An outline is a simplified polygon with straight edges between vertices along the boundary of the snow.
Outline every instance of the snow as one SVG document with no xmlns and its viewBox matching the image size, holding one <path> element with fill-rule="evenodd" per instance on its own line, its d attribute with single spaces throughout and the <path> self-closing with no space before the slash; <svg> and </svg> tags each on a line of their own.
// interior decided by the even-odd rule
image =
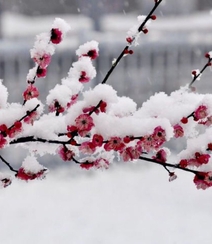
<svg viewBox="0 0 212 244">
<path fill-rule="evenodd" d="M 136 165 L 120 165 L 105 171 L 97 171 L 93 173 L 83 170 L 78 171 L 66 165 L 66 170 L 59 172 L 50 172 L 46 180 L 39 180 L 27 183 L 20 181 L 16 181 L 9 187 L 1 191 L 1 199 L 0 203 L 1 213 L 1 226 L 0 231 L 1 243 L 6 244 L 17 243 L 44 244 L 48 243 L 55 244 L 61 243 L 66 244 L 130 244 L 138 244 L 143 243 L 147 244 L 160 243 L 167 244 L 188 243 L 197 244 L 202 243 L 211 244 L 211 216 L 212 212 L 211 205 L 212 193 L 210 189 L 205 191 L 196 190 L 190 174 L 178 172 L 178 179 L 169 184 L 165 170 L 156 166 L 149 168 L 144 167 L 143 161 Z"/>
</svg>

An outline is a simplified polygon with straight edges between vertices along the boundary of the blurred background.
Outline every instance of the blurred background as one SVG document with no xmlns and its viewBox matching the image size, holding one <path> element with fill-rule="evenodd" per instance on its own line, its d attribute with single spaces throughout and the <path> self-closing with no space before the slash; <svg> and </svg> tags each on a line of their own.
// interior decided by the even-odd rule
<svg viewBox="0 0 212 244">
<path fill-rule="evenodd" d="M 0 0 L 0 78 L 3 79 L 10 92 L 10 101 L 22 101 L 21 95 L 25 87 L 25 81 L 29 68 L 33 67 L 33 63 L 30 59 L 29 50 L 33 45 L 35 35 L 49 30 L 55 17 L 62 17 L 71 25 L 72 30 L 64 42 L 56 52 L 49 69 L 48 75 L 45 80 L 37 83 L 42 89 L 41 96 L 44 100 L 48 90 L 52 88 L 56 83 L 60 83 L 61 78 L 65 77 L 72 63 L 76 60 L 75 51 L 78 46 L 93 39 L 100 42 L 100 56 L 95 63 L 98 75 L 91 85 L 98 84 L 104 77 L 111 65 L 112 60 L 118 56 L 126 44 L 125 39 L 127 30 L 135 24 L 137 15 L 146 15 L 153 5 L 155 1 L 143 0 L 132 0 L 128 1 L 120 0 L 38 0 Z M 158 20 L 151 24 L 148 35 L 142 35 L 140 45 L 135 48 L 133 56 L 126 57 L 119 65 L 117 69 L 112 75 L 108 83 L 118 90 L 119 95 L 126 95 L 131 97 L 140 105 L 151 95 L 159 91 L 164 91 L 168 93 L 191 81 L 191 69 L 201 68 L 204 63 L 204 53 L 212 49 L 212 1 L 208 0 L 168 0 L 164 0 L 157 11 Z M 201 85 L 197 84 L 199 91 L 203 92 L 208 90 L 210 86 L 211 74 L 208 70 L 204 75 Z"/>
</svg>

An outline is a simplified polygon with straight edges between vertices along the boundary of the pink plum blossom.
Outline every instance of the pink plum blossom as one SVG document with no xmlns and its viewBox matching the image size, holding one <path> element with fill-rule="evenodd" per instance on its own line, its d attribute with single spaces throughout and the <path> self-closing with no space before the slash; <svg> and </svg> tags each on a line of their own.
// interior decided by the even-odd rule
<svg viewBox="0 0 212 244">
<path fill-rule="evenodd" d="M 91 142 L 83 142 L 79 148 L 80 152 L 87 154 L 92 154 L 94 153 L 96 149 L 95 145 Z"/>
<path fill-rule="evenodd" d="M 193 180 L 193 181 L 195 184 L 198 190 L 199 189 L 203 189 L 203 190 L 207 189 L 207 188 L 212 186 L 212 172 L 210 171 L 208 172 L 198 172 L 195 176 Z"/>
<path fill-rule="evenodd" d="M 65 161 L 69 161 L 71 160 L 73 156 L 75 156 L 74 152 L 66 147 L 67 146 L 60 146 L 57 151 L 60 157 Z"/>
<path fill-rule="evenodd" d="M 207 107 L 204 105 L 200 105 L 194 112 L 194 119 L 197 121 L 201 119 L 202 119 L 206 118 L 208 114 L 207 111 Z"/>
<path fill-rule="evenodd" d="M 77 128 L 79 135 L 84 136 L 91 130 L 94 125 L 93 120 L 91 116 L 87 114 L 82 114 L 78 116 L 75 120 L 76 124 L 75 124 Z"/>
<path fill-rule="evenodd" d="M 123 150 L 124 146 L 125 148 L 125 144 L 123 143 L 121 138 L 119 137 L 111 137 L 108 142 L 104 145 L 105 150 L 108 151 L 112 150 L 116 151 L 120 151 Z"/>
<path fill-rule="evenodd" d="M 140 146 L 136 145 L 135 147 L 128 147 L 123 149 L 125 150 L 121 151 L 121 154 L 122 158 L 125 162 L 127 161 L 131 161 L 139 158 L 142 152 L 142 148 Z"/>
<path fill-rule="evenodd" d="M 23 96 L 23 97 L 25 101 L 29 100 L 33 98 L 37 98 L 39 96 L 39 92 L 37 88 L 32 84 L 29 84 L 26 90 L 24 91 Z"/>
<path fill-rule="evenodd" d="M 39 53 L 35 53 L 37 54 L 34 54 L 33 58 L 34 62 L 38 64 L 39 67 L 43 69 L 45 68 L 50 64 L 51 60 L 51 55 L 46 53 L 45 53 L 41 55 Z"/>
<path fill-rule="evenodd" d="M 177 138 L 185 136 L 184 135 L 184 131 L 181 125 L 178 124 L 174 125 L 173 129 L 174 127 L 174 137 Z"/>
</svg>

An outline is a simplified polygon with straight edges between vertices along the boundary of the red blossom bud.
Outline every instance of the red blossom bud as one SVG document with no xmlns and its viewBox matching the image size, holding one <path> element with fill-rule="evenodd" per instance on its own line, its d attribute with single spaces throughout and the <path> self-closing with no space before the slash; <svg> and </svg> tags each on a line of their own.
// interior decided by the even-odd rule
<svg viewBox="0 0 212 244">
<path fill-rule="evenodd" d="M 211 150 L 212 152 L 212 143 L 209 143 L 208 146 L 207 150 Z"/>
<path fill-rule="evenodd" d="M 131 141 L 131 137 L 129 136 L 125 136 L 123 139 L 124 143 L 129 143 Z"/>
<path fill-rule="evenodd" d="M 156 18 L 156 15 L 153 15 L 149 17 L 153 20 L 156 20 L 157 16 Z"/>
<path fill-rule="evenodd" d="M 210 54 L 208 53 L 207 53 L 204 55 L 206 56 L 204 57 L 209 59 L 210 58 Z"/>
<path fill-rule="evenodd" d="M 196 76 L 197 74 L 196 70 L 193 70 L 192 73 L 192 75 Z"/>
<path fill-rule="evenodd" d="M 148 32 L 148 28 L 147 30 L 146 28 L 142 30 L 144 34 L 147 34 Z"/>
<path fill-rule="evenodd" d="M 130 45 L 133 41 L 134 40 L 130 37 L 127 37 L 126 40 Z"/>
<path fill-rule="evenodd" d="M 101 101 L 100 107 L 100 111 L 104 113 L 106 112 L 107 103 L 103 101 Z"/>
<path fill-rule="evenodd" d="M 188 122 L 188 118 L 187 117 L 183 117 L 181 120 L 181 121 L 183 124 L 187 124 Z"/>
<path fill-rule="evenodd" d="M 188 160 L 184 159 L 182 159 L 179 164 L 181 166 L 179 167 L 186 168 L 188 165 Z"/>
</svg>

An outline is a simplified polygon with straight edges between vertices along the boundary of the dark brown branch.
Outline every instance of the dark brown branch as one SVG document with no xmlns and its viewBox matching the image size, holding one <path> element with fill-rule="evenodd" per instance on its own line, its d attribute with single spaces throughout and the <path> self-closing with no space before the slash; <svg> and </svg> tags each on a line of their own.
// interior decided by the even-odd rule
<svg viewBox="0 0 212 244">
<path fill-rule="evenodd" d="M 37 104 L 35 108 L 30 111 L 27 111 L 26 114 L 27 115 L 25 115 L 20 119 L 17 121 L 21 122 L 23 120 L 32 113 L 35 112 L 40 105 L 41 104 Z M 14 127 L 14 124 L 8 128 L 9 130 Z"/>
<path fill-rule="evenodd" d="M 0 160 L 1 158 L 2 162 L 8 166 L 10 170 L 17 173 L 18 171 L 19 170 L 15 170 L 4 158 L 0 155 Z"/>
<path fill-rule="evenodd" d="M 108 79 L 120 61 L 127 52 L 129 48 L 130 45 L 127 45 L 123 50 L 119 56 L 116 60 L 112 65 L 110 69 L 106 75 L 102 82 L 102 84 L 106 83 Z M 147 22 L 151 17 L 154 12 L 162 1 L 163 0 L 160 0 L 156 2 L 154 6 L 145 19 L 141 25 L 139 26 L 138 30 L 139 34 L 143 29 L 143 28 Z M 133 36 L 133 40 L 135 39 Z"/>
<path fill-rule="evenodd" d="M 196 175 L 200 174 L 199 173 L 199 171 L 193 170 L 188 168 L 184 168 L 182 167 L 178 164 L 172 164 L 164 162 L 160 162 L 155 159 L 143 157 L 144 156 L 140 156 L 139 159 L 149 162 L 160 165 L 166 168 L 169 167 L 177 169 L 188 172 L 192 173 Z"/>
<path fill-rule="evenodd" d="M 189 87 L 191 87 L 194 82 L 199 78 L 206 69 L 206 68 L 210 66 L 212 59 L 212 58 L 209 58 L 208 61 L 204 66 L 199 73 L 200 74 L 194 75 L 194 76 L 192 81 L 190 82 Z"/>
<path fill-rule="evenodd" d="M 49 140 L 41 138 L 37 138 L 33 136 L 29 136 L 25 137 L 22 137 L 14 140 L 9 143 L 12 144 L 17 144 L 21 143 L 34 142 L 40 142 L 44 143 L 57 144 L 61 144 L 65 145 L 66 144 L 70 144 L 70 140 L 66 141 L 54 140 Z M 80 146 L 80 144 L 76 144 L 75 146 Z"/>
</svg>

